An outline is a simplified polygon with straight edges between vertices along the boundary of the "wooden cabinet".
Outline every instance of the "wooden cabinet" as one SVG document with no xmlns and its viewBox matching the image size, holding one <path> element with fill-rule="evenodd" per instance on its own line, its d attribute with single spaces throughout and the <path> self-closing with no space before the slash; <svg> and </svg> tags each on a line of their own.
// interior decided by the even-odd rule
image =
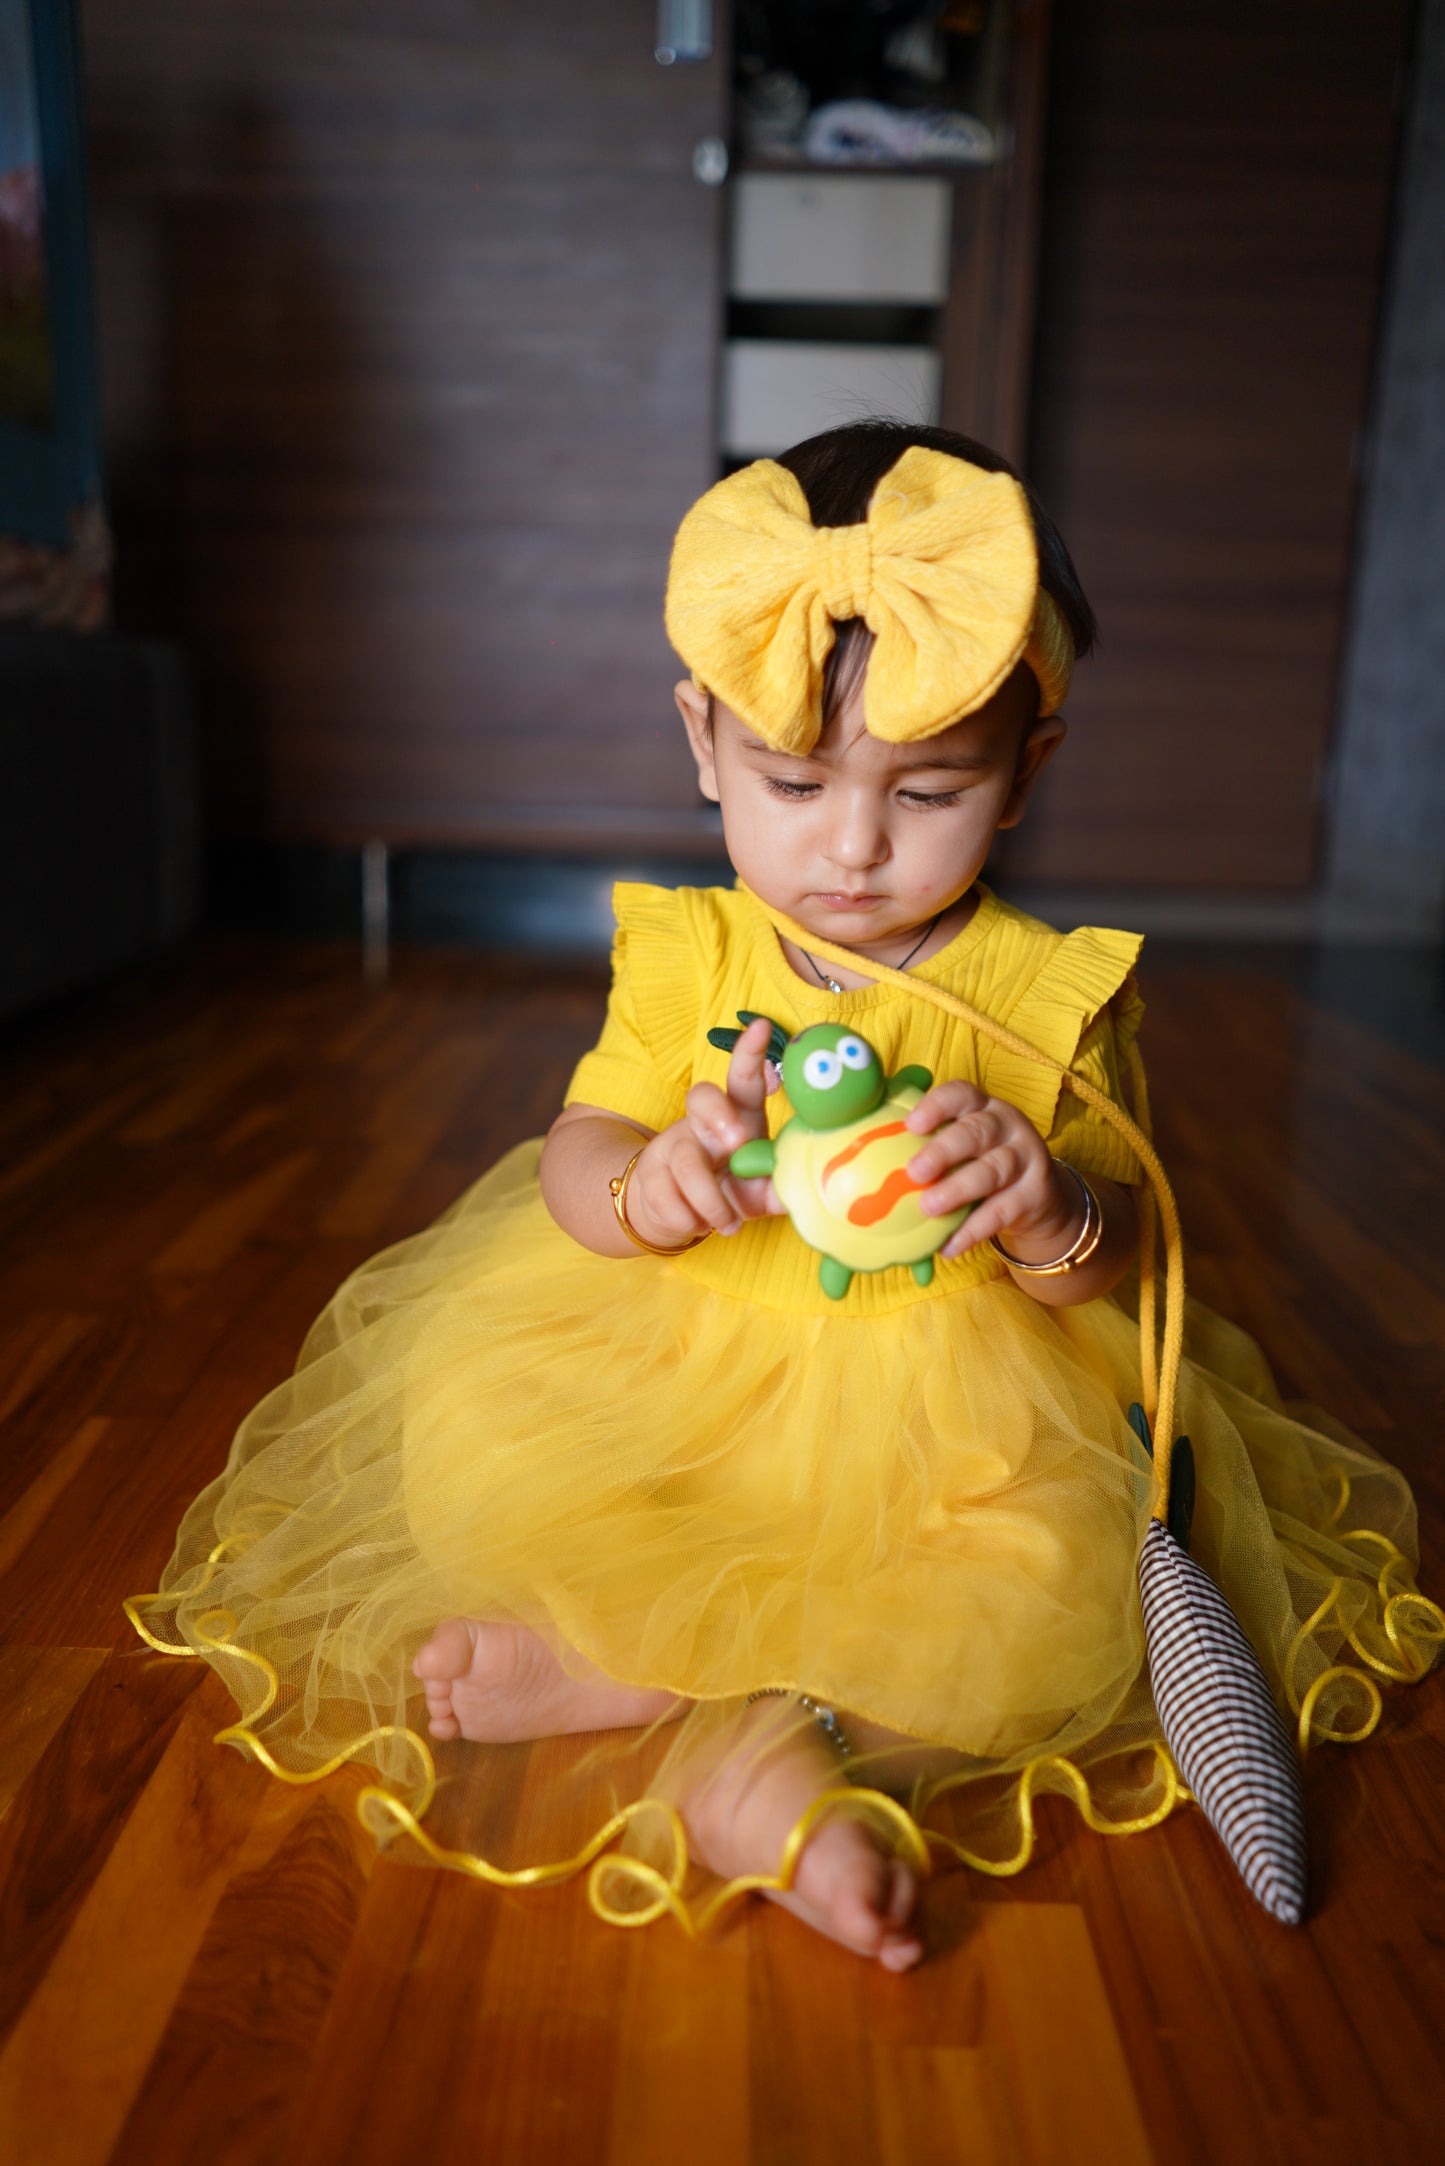
<svg viewBox="0 0 1445 2166">
<path fill-rule="evenodd" d="M 782 151 L 748 146 L 746 76 L 739 75 L 741 169 L 732 188 L 720 450 L 727 463 L 780 450 L 785 444 L 867 413 L 883 413 L 944 425 L 978 437 L 1021 462 L 1025 446 L 1032 333 L 1047 15 L 1045 0 L 994 0 L 942 10 L 928 35 L 959 48 L 955 80 L 903 90 L 923 107 L 874 107 L 874 116 L 905 136 L 936 99 L 973 160 L 819 164 L 811 138 Z M 880 32 L 839 83 L 826 82 L 831 50 L 798 36 L 797 23 L 833 19 L 782 0 L 757 0 L 752 13 L 790 24 L 820 78 L 806 86 L 816 95 L 863 86 L 884 42 Z M 947 39 L 941 26 L 965 21 L 973 34 Z M 880 101 L 899 94 L 897 74 L 878 87 Z M 815 125 L 842 108 L 831 103 L 813 114 Z M 786 51 L 787 27 L 771 41 Z"/>
</svg>

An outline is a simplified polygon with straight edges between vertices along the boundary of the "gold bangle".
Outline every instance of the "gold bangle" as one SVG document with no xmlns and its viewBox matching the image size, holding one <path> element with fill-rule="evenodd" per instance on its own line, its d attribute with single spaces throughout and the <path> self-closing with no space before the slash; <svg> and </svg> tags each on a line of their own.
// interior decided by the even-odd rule
<svg viewBox="0 0 1445 2166">
<path fill-rule="evenodd" d="M 1027 1275 L 1050 1276 L 1070 1273 L 1089 1260 L 1098 1248 L 1103 1232 L 1102 1210 L 1096 1194 L 1079 1170 L 1061 1159 L 1055 1163 L 1071 1174 L 1082 1190 L 1085 1198 L 1085 1221 L 1073 1243 L 1060 1257 L 1048 1262 L 1026 1262 L 1011 1255 L 994 1236 L 991 1241 L 992 1247 L 1011 1269 Z"/>
<path fill-rule="evenodd" d="M 633 1155 L 620 1175 L 613 1176 L 609 1182 L 609 1189 L 618 1223 L 628 1240 L 639 1249 L 656 1256 L 666 1257 L 679 1255 L 698 1245 L 708 1237 L 709 1228 L 677 1246 L 660 1247 L 642 1238 L 630 1224 L 626 1211 L 627 1189 L 632 1173 L 647 1146 L 645 1142 Z"/>
</svg>

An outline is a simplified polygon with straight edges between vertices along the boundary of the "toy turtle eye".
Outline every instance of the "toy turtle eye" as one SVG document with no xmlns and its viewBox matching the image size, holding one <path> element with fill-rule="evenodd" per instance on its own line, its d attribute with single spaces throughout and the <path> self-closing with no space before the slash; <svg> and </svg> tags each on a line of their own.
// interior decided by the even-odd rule
<svg viewBox="0 0 1445 2166">
<path fill-rule="evenodd" d="M 836 1052 L 844 1067 L 858 1072 L 872 1065 L 873 1056 L 870 1048 L 860 1038 L 849 1036 L 840 1040 L 836 1048 Z"/>
<path fill-rule="evenodd" d="M 803 1064 L 803 1078 L 811 1088 L 818 1090 L 828 1090 L 836 1086 L 842 1076 L 842 1064 L 836 1052 L 821 1049 L 816 1049 L 808 1054 Z"/>
</svg>

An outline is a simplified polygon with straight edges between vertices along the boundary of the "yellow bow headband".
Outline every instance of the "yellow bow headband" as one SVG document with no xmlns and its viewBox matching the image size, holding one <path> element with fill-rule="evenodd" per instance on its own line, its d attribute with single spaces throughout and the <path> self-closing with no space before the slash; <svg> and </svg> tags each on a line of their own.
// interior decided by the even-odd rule
<svg viewBox="0 0 1445 2166">
<path fill-rule="evenodd" d="M 665 611 L 668 636 L 699 684 L 713 691 L 774 749 L 806 755 L 820 735 L 823 668 L 835 640 L 835 622 L 861 616 L 875 636 L 863 692 L 865 727 L 877 738 L 903 743 L 932 736 L 986 703 L 1022 659 L 1039 681 L 1041 717 L 1056 713 L 1067 693 L 1073 661 L 1072 640 L 1058 609 L 1039 585 L 1036 540 L 1025 494 L 1016 479 L 916 445 L 907 449 L 876 487 L 863 523 L 815 528 L 803 489 L 792 473 L 772 460 L 758 460 L 711 488 L 687 513 L 674 540 Z"/>
</svg>

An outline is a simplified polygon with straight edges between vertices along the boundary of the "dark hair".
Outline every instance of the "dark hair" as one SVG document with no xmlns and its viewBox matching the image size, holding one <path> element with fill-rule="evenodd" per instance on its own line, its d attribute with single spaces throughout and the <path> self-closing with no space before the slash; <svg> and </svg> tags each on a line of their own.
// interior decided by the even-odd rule
<svg viewBox="0 0 1445 2166">
<path fill-rule="evenodd" d="M 1036 535 L 1042 588 L 1052 597 L 1072 635 L 1076 657 L 1081 658 L 1093 648 L 1096 622 L 1066 546 L 1045 509 L 1007 460 L 991 449 L 963 435 L 940 428 L 883 419 L 869 419 L 834 428 L 776 455 L 776 462 L 790 471 L 802 485 L 815 526 L 844 526 L 863 522 L 876 486 L 906 449 L 915 446 L 940 451 L 986 470 L 1013 474 L 1025 491 Z M 865 665 L 873 637 L 860 618 L 841 624 L 823 676 L 823 712 L 830 717 L 847 697 Z"/>
</svg>

